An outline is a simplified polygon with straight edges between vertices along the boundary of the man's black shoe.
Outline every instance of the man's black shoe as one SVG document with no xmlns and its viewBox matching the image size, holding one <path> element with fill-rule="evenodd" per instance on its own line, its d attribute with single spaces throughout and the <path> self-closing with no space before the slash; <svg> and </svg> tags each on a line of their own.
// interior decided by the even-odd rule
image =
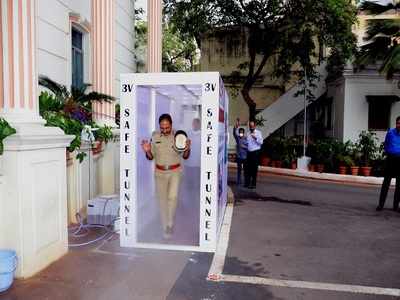
<svg viewBox="0 0 400 300">
<path fill-rule="evenodd" d="M 383 207 L 381 206 L 377 206 L 376 209 L 376 211 L 382 211 L 383 209 Z"/>
<path fill-rule="evenodd" d="M 251 185 L 247 188 L 252 189 L 256 189 L 256 186 L 255 185 Z"/>
</svg>

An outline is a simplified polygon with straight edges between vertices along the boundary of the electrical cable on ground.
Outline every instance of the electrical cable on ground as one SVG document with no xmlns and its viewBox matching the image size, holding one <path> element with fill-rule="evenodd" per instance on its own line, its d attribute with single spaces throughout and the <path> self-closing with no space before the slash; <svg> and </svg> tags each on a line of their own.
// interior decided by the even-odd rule
<svg viewBox="0 0 400 300">
<path fill-rule="evenodd" d="M 72 232 L 72 237 L 77 238 L 83 237 L 88 235 L 89 233 L 89 229 L 92 228 L 98 228 L 105 229 L 105 233 L 95 239 L 87 242 L 75 244 L 69 244 L 69 247 L 79 247 L 89 245 L 93 243 L 95 243 L 105 238 L 110 234 L 112 235 L 118 232 L 114 230 L 110 230 L 110 227 L 113 226 L 116 221 L 120 219 L 120 217 L 114 218 L 116 219 L 111 220 L 110 224 L 106 225 L 98 224 L 84 224 L 81 215 L 78 213 L 76 213 L 76 218 L 78 222 L 78 226 L 70 229 Z M 102 217 L 104 218 L 105 214 L 106 207 L 109 201 L 109 199 L 107 199 L 104 204 Z M 83 233 L 80 232 L 84 230 L 85 232 Z"/>
</svg>

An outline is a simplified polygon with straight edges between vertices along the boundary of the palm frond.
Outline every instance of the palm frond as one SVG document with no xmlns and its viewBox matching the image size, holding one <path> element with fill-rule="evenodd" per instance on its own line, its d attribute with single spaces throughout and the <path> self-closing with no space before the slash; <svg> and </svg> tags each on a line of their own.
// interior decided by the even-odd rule
<svg viewBox="0 0 400 300">
<path fill-rule="evenodd" d="M 389 53 L 386 57 L 380 70 L 383 73 L 389 78 L 391 78 L 395 72 L 399 72 L 400 70 L 400 45 L 396 44 L 391 48 L 391 49 Z"/>
<path fill-rule="evenodd" d="M 373 39 L 376 35 L 380 34 L 389 35 L 391 36 L 399 34 L 400 30 L 400 19 L 388 19 L 384 20 L 378 19 L 374 19 L 376 20 L 368 20 L 367 25 L 366 36 L 363 40 L 369 40 Z"/>
<path fill-rule="evenodd" d="M 375 1 L 364 1 L 359 7 L 359 8 L 361 11 L 365 11 L 366 13 L 376 15 L 381 14 L 392 9 L 400 8 L 399 7 L 399 3 L 394 4 L 392 3 L 385 4 L 381 4 Z"/>
<path fill-rule="evenodd" d="M 48 89 L 55 94 L 57 98 L 67 98 L 71 95 L 66 87 L 66 86 L 59 84 L 56 82 L 50 79 L 49 77 L 41 75 L 40 77 L 39 75 L 39 85 L 40 85 Z"/>
<path fill-rule="evenodd" d="M 356 65 L 363 65 L 374 64 L 378 60 L 384 60 L 388 54 L 390 50 L 390 46 L 391 40 L 390 38 L 381 37 L 377 37 L 371 42 L 363 46 L 362 46 L 360 50 L 356 56 Z"/>
<path fill-rule="evenodd" d="M 79 102 L 77 98 L 76 100 L 77 102 L 82 103 L 86 103 L 94 101 L 114 101 L 115 99 L 115 97 L 105 94 L 92 91 L 88 94 L 85 94 L 80 97 L 79 98 Z"/>
</svg>

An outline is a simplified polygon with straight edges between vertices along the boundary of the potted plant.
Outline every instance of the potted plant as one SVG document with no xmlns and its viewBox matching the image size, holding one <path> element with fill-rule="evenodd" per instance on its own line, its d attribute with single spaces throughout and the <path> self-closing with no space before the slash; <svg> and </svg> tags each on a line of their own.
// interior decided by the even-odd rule
<svg viewBox="0 0 400 300">
<path fill-rule="evenodd" d="M 97 128 L 94 132 L 94 136 L 96 140 L 95 144 L 92 150 L 94 154 L 99 154 L 102 150 L 102 144 L 103 142 L 107 144 L 108 142 L 112 140 L 114 136 L 113 137 L 112 127 L 110 126 L 104 125 L 104 126 L 97 127 L 99 126 L 94 127 Z"/>
<path fill-rule="evenodd" d="M 350 165 L 351 175 L 356 176 L 359 174 L 359 169 L 360 169 L 359 165 L 361 160 L 361 152 L 360 152 L 358 144 L 352 144 L 350 150 L 350 156 L 353 163 Z"/>
<path fill-rule="evenodd" d="M 285 157 L 286 165 L 292 169 L 297 169 L 297 154 L 298 140 L 294 137 L 292 137 L 286 140 L 285 151 Z"/>
<path fill-rule="evenodd" d="M 268 146 L 271 159 L 271 166 L 274 167 L 281 167 L 282 163 L 281 160 L 281 138 L 276 138 L 276 137 L 268 140 L 266 148 Z"/>
<path fill-rule="evenodd" d="M 311 157 L 311 160 L 309 166 L 309 171 L 311 172 L 315 172 L 315 165 L 317 161 L 316 160 L 316 148 L 315 143 L 311 143 L 307 145 L 306 155 L 309 157 Z"/>
<path fill-rule="evenodd" d="M 315 146 L 314 162 L 316 165 L 316 171 L 321 173 L 324 172 L 326 163 L 330 158 L 331 152 L 331 146 L 329 142 L 327 141 L 321 140 L 316 142 L 314 146 Z"/>
<path fill-rule="evenodd" d="M 270 139 L 265 139 L 261 148 L 261 154 L 260 161 L 260 165 L 264 166 L 268 166 L 271 160 L 272 145 Z"/>
<path fill-rule="evenodd" d="M 0 171 L 2 168 L 2 155 L 4 151 L 4 145 L 3 143 L 4 139 L 11 135 L 16 133 L 16 130 L 12 127 L 10 125 L 4 118 L 0 118 Z"/>
<path fill-rule="evenodd" d="M 378 140 L 375 133 L 366 131 L 362 131 L 359 136 L 358 144 L 361 155 L 362 163 L 361 171 L 362 175 L 366 176 L 370 176 L 372 167 L 371 166 L 371 161 L 375 158 L 378 151 Z"/>
<path fill-rule="evenodd" d="M 45 126 L 53 126 L 61 128 L 67 134 L 76 136 L 67 149 L 69 153 L 78 150 L 81 146 L 81 132 L 85 125 L 95 127 L 96 125 L 92 120 L 92 103 L 95 101 L 113 101 L 115 97 L 93 91 L 87 92 L 91 84 L 83 84 L 81 88 L 72 87 L 69 89 L 65 86 L 58 83 L 45 76 L 39 76 L 39 83 L 40 85 L 50 90 L 53 94 L 43 91 L 39 98 L 39 110 L 40 114 L 46 121 Z M 80 152 L 75 157 L 81 162 L 87 154 Z M 67 162 L 70 157 L 67 153 Z"/>
<path fill-rule="evenodd" d="M 282 168 L 284 159 L 285 159 L 286 145 L 284 138 L 278 138 L 276 141 L 275 147 L 276 151 L 276 157 L 275 166 L 278 168 Z"/>
<path fill-rule="evenodd" d="M 386 155 L 384 149 L 384 143 L 382 142 L 379 146 L 379 148 L 376 154 L 376 156 L 372 163 L 372 173 L 377 177 L 383 177 L 384 175 L 384 170 Z"/>
<path fill-rule="evenodd" d="M 332 143 L 333 149 L 333 162 L 334 166 L 338 166 L 339 174 L 344 175 L 347 173 L 347 168 L 353 166 L 354 164 L 350 154 L 351 144 L 350 140 L 345 143 L 344 143 L 340 141 L 335 141 Z"/>
</svg>

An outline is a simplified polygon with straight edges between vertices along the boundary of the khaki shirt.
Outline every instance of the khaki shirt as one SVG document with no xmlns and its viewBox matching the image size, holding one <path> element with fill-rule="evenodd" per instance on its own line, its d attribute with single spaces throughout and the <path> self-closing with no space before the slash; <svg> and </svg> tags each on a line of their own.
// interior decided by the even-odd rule
<svg viewBox="0 0 400 300">
<path fill-rule="evenodd" d="M 175 149 L 174 144 L 174 132 L 168 135 L 163 135 L 159 132 L 153 132 L 151 140 L 151 152 L 157 165 L 168 166 L 179 164 L 181 164 L 181 154 Z M 181 167 L 178 168 L 171 171 L 180 171 Z M 157 168 L 156 171 L 160 171 Z"/>
</svg>

